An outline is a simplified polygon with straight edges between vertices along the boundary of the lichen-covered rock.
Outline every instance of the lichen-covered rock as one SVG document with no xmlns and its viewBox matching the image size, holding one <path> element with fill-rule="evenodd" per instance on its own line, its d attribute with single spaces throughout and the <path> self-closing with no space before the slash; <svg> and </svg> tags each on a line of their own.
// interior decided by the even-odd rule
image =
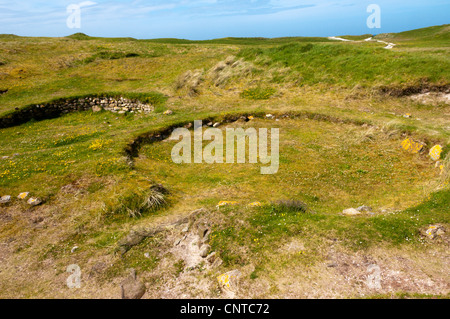
<svg viewBox="0 0 450 319">
<path fill-rule="evenodd" d="M 11 196 L 9 195 L 4 195 L 6 196 L 2 196 L 0 199 L 0 204 L 5 204 L 10 202 L 11 200 Z"/>
<path fill-rule="evenodd" d="M 30 198 L 27 202 L 29 205 L 33 206 L 37 206 L 41 204 L 42 204 L 42 200 L 38 198 L 34 197 Z"/>
<path fill-rule="evenodd" d="M 434 239 L 445 234 L 445 228 L 441 225 L 430 225 L 428 229 L 425 231 L 425 235 L 430 239 Z"/>
<path fill-rule="evenodd" d="M 361 212 L 353 208 L 348 208 L 350 209 L 345 209 L 342 213 L 343 215 L 348 216 L 353 216 L 360 215 L 361 213 Z"/>
<path fill-rule="evenodd" d="M 224 292 L 231 298 L 233 298 L 238 291 L 239 289 L 239 285 L 238 287 L 240 276 L 241 278 L 241 272 L 238 270 L 235 270 L 228 272 L 217 277 L 218 282 L 221 289 Z"/>
<path fill-rule="evenodd" d="M 19 199 L 23 199 L 22 200 L 27 198 L 29 194 L 29 192 L 22 192 L 24 193 L 20 193 L 17 198 Z"/>
</svg>

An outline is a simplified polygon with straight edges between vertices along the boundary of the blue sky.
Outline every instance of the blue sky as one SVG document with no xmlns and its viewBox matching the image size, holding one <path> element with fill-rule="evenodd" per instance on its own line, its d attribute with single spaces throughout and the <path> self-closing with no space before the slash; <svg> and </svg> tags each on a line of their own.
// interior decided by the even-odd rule
<svg viewBox="0 0 450 319">
<path fill-rule="evenodd" d="M 396 32 L 429 26 L 450 23 L 450 0 L 411 0 L 407 1 L 401 0 L 346 0 L 340 1 L 318 0 L 142 0 L 19 0 L 11 1 L 0 0 L 0 33 L 8 33 L 26 36 L 64 36 L 78 32 L 82 32 L 92 36 L 150 38 L 172 37 L 190 39 L 207 39 L 233 36 L 238 37 L 325 36 L 356 34 Z M 81 28 L 68 28 L 66 21 L 69 15 L 66 8 L 72 4 L 78 4 L 83 2 L 87 5 L 81 8 Z M 366 10 L 369 4 L 378 4 L 381 9 L 381 29 L 369 29 L 365 23 L 369 15 Z"/>
</svg>

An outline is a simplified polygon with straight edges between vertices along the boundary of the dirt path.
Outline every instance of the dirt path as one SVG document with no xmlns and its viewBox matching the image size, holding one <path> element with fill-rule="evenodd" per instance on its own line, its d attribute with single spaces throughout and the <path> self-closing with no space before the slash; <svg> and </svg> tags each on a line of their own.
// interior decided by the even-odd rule
<svg viewBox="0 0 450 319">
<path fill-rule="evenodd" d="M 357 41 L 346 39 L 340 37 L 336 37 L 332 36 L 333 37 L 328 37 L 328 39 L 333 40 L 347 42 L 377 42 L 382 43 L 386 45 L 384 48 L 387 49 L 391 49 L 395 47 L 397 45 L 395 44 L 380 40 L 374 40 L 373 37 L 368 38 L 361 41 Z"/>
</svg>

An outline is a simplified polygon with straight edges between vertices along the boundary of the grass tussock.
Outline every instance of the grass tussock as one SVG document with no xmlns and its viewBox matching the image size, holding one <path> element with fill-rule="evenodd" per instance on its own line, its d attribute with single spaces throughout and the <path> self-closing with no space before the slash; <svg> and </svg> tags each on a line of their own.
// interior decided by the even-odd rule
<svg viewBox="0 0 450 319">
<path fill-rule="evenodd" d="M 199 85 L 204 81 L 203 74 L 203 70 L 197 70 L 193 71 L 189 70 L 178 77 L 175 83 L 175 91 L 183 92 L 189 96 L 197 96 L 200 92 Z"/>
<path fill-rule="evenodd" d="M 252 74 L 255 70 L 254 66 L 250 63 L 245 61 L 242 59 L 237 59 L 233 56 L 228 56 L 225 60 L 220 62 L 213 67 L 209 72 L 209 76 L 211 81 L 215 87 L 223 88 L 233 79 L 241 79 L 246 77 Z"/>
<path fill-rule="evenodd" d="M 167 205 L 166 194 L 161 188 L 155 188 L 153 187 L 148 190 L 140 189 L 132 191 L 130 190 L 107 203 L 106 202 L 103 210 L 106 216 L 125 216 L 133 218 L 137 218 L 148 213 L 153 213 Z"/>
</svg>

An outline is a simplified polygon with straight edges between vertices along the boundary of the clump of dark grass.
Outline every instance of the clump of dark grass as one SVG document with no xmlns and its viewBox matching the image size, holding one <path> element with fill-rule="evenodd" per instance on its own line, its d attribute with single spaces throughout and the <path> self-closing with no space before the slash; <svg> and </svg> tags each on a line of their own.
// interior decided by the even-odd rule
<svg viewBox="0 0 450 319">
<path fill-rule="evenodd" d="M 147 190 L 137 189 L 139 190 L 129 191 L 121 195 L 113 202 L 105 204 L 104 211 L 108 216 L 127 216 L 133 218 L 137 218 L 147 213 L 155 212 L 167 205 L 166 194 L 162 193 L 161 188 L 153 188 L 153 187 Z"/>
<path fill-rule="evenodd" d="M 295 212 L 303 212 L 305 213 L 309 211 L 307 204 L 301 201 L 297 200 L 280 200 L 273 203 L 274 208 L 279 210 Z"/>
<path fill-rule="evenodd" d="M 97 60 L 113 60 L 125 58 L 137 57 L 141 56 L 138 53 L 130 52 L 108 51 L 102 51 L 100 52 L 95 54 L 81 61 L 81 64 L 87 64 L 93 62 Z"/>
</svg>

